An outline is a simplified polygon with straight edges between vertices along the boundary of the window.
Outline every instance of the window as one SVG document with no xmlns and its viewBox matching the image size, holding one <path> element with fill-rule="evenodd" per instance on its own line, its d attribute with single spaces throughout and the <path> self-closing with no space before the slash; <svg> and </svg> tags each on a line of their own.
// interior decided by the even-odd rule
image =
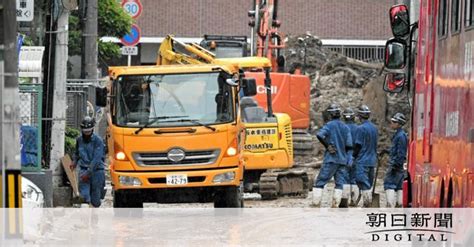
<svg viewBox="0 0 474 247">
<path fill-rule="evenodd" d="M 473 16 L 474 12 L 474 0 L 465 0 L 465 25 L 466 27 L 473 26 L 474 24 Z"/>
<path fill-rule="evenodd" d="M 452 0 L 451 4 L 451 33 L 456 33 L 460 31 L 461 27 L 461 13 L 460 9 L 461 5 L 461 1 L 459 0 Z"/>
<path fill-rule="evenodd" d="M 132 127 L 148 125 L 155 127 L 186 126 L 208 124 L 220 124 L 234 121 L 233 106 L 232 87 L 225 83 L 224 74 L 214 73 L 167 74 L 127 75 L 119 77 L 117 88 L 118 95 L 117 102 L 117 113 L 116 117 L 118 125 L 124 127 Z"/>
<path fill-rule="evenodd" d="M 443 37 L 447 34 L 448 20 L 447 0 L 440 0 L 439 10 L 438 19 L 438 35 L 439 37 Z"/>
</svg>

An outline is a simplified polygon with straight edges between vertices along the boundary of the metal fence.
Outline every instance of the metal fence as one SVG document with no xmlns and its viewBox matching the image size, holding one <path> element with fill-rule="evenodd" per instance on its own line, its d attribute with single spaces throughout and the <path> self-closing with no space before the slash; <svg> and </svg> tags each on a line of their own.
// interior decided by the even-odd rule
<svg viewBox="0 0 474 247">
<path fill-rule="evenodd" d="M 21 135 L 20 142 L 21 140 L 21 155 L 22 171 L 41 171 L 41 153 L 42 142 L 41 138 L 42 124 L 42 84 L 20 84 L 19 87 L 20 109 L 20 115 L 21 127 L 20 131 Z"/>
<path fill-rule="evenodd" d="M 83 117 L 87 115 L 91 116 L 95 116 L 95 90 L 96 86 L 104 86 L 106 80 L 102 79 L 93 80 L 87 79 L 68 79 L 66 84 L 67 86 L 67 104 L 66 125 L 69 127 L 76 128 L 76 129 L 80 128 L 80 124 Z"/>
<path fill-rule="evenodd" d="M 66 122 L 67 126 L 78 129 L 80 127 L 80 123 L 83 117 L 86 115 L 89 96 L 89 94 L 93 88 L 93 83 L 85 83 L 67 82 L 67 103 Z"/>
<path fill-rule="evenodd" d="M 345 56 L 363 61 L 371 63 L 379 63 L 383 62 L 384 56 L 384 46 L 368 46 L 346 45 L 324 45 L 324 47 L 330 50 L 335 52 L 340 53 Z"/>
</svg>

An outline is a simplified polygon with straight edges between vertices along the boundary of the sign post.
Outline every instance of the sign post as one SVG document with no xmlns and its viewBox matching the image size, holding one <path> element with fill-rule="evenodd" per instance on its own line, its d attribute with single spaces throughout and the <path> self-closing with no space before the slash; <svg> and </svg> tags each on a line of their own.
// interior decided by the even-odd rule
<svg viewBox="0 0 474 247">
<path fill-rule="evenodd" d="M 128 59 L 127 66 L 131 66 L 131 56 L 133 55 L 137 55 L 138 53 L 138 47 L 136 46 L 122 46 L 121 49 L 122 55 L 127 55 L 128 57 Z"/>
<path fill-rule="evenodd" d="M 131 55 L 138 55 L 138 49 L 135 45 L 139 42 L 141 35 L 141 30 L 136 24 L 132 24 L 131 32 L 123 37 L 121 41 L 124 46 L 122 48 L 122 55 L 128 55 L 127 64 L 129 66 L 131 66 Z M 137 19 L 141 14 L 143 7 L 140 0 L 122 0 L 121 4 L 124 11 L 130 15 L 133 19 Z"/>
</svg>

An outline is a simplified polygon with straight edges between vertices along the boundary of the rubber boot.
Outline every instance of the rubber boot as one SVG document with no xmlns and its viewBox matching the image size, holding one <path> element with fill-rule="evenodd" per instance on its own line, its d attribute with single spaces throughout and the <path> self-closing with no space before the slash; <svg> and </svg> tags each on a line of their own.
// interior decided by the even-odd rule
<svg viewBox="0 0 474 247">
<path fill-rule="evenodd" d="M 351 206 L 356 206 L 356 203 L 359 196 L 359 189 L 357 185 L 351 185 L 352 189 L 351 187 L 351 193 L 350 200 L 351 198 L 350 205 Z"/>
<path fill-rule="evenodd" d="M 386 197 L 386 206 L 389 208 L 394 208 L 396 203 L 396 192 L 394 190 L 390 189 L 386 190 L 385 189 Z"/>
<path fill-rule="evenodd" d="M 399 190 L 396 192 L 397 194 L 396 207 L 402 207 L 403 205 L 403 190 Z"/>
<path fill-rule="evenodd" d="M 339 207 L 340 204 L 342 199 L 343 190 L 339 189 L 335 189 L 334 192 L 333 201 L 333 205 L 331 206 L 335 208 Z"/>
<path fill-rule="evenodd" d="M 320 207 L 321 201 L 322 200 L 323 188 L 313 188 L 312 195 L 312 203 L 311 205 L 315 207 Z"/>
<path fill-rule="evenodd" d="M 361 193 L 362 194 L 363 206 L 365 208 L 369 208 L 371 207 L 372 199 L 372 191 L 370 190 L 362 190 Z"/>
<path fill-rule="evenodd" d="M 347 208 L 349 206 L 350 194 L 350 186 L 349 184 L 345 184 L 344 186 L 343 184 L 342 196 L 341 201 L 339 205 L 339 208 Z"/>
</svg>

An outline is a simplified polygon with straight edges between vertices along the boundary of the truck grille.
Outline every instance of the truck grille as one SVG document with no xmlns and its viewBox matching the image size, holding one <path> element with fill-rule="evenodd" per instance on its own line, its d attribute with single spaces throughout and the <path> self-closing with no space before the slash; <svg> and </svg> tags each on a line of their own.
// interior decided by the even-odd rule
<svg viewBox="0 0 474 247">
<path fill-rule="evenodd" d="M 183 160 L 175 162 L 169 159 L 167 152 L 157 152 L 137 153 L 133 153 L 133 156 L 136 163 L 141 166 L 154 166 L 167 165 L 171 166 L 188 165 L 201 165 L 210 164 L 214 163 L 219 156 L 220 150 L 202 150 L 198 151 L 185 151 L 185 156 Z"/>
</svg>

